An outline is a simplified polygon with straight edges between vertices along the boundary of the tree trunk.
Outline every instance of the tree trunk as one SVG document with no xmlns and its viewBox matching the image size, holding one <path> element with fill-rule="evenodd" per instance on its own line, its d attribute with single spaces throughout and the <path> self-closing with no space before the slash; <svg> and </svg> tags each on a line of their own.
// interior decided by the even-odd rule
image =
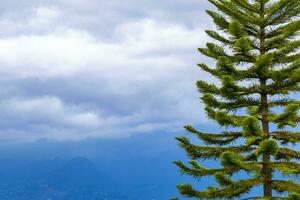
<svg viewBox="0 0 300 200">
<path fill-rule="evenodd" d="M 268 153 L 264 153 L 263 156 L 263 167 L 262 171 L 263 177 L 263 181 L 264 197 L 272 197 L 272 170 L 269 165 L 270 163 L 270 154 Z M 269 134 L 269 124 L 267 120 L 266 119 L 268 115 L 268 103 L 267 94 L 263 94 L 261 95 L 262 111 L 261 109 L 262 115 L 262 122 L 263 134 L 264 139 L 269 139 L 270 135 Z M 262 85 L 266 85 L 266 80 L 262 81 Z"/>
<path fill-rule="evenodd" d="M 268 153 L 264 153 L 263 156 L 262 174 L 263 182 L 264 197 L 272 197 L 272 170 L 269 165 L 270 165 L 270 154 Z M 268 94 L 266 93 L 262 93 L 261 96 L 261 109 L 262 123 L 263 135 L 264 139 L 268 139 L 270 138 L 269 131 L 269 123 L 267 119 L 268 115 L 268 109 L 269 111 L 268 104 Z M 265 48 L 265 26 L 263 23 L 260 27 L 260 55 L 262 55 L 266 53 Z M 264 21 L 265 15 L 264 16 L 265 8 L 265 4 L 264 0 L 260 0 L 260 16 L 262 21 Z M 261 79 L 260 82 L 261 86 L 266 86 L 267 84 L 267 80 L 265 79 Z"/>
</svg>

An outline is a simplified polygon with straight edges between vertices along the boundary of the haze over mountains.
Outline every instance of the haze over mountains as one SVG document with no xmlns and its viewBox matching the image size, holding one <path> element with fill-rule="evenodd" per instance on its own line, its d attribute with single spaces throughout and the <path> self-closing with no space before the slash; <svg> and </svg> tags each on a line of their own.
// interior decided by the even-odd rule
<svg viewBox="0 0 300 200">
<path fill-rule="evenodd" d="M 28 145 L 24 144 L 20 144 L 6 148 L 2 146 L 0 156 L 0 200 L 65 200 L 163 200 L 175 196 L 177 193 L 175 185 L 182 182 L 190 182 L 190 178 L 182 176 L 178 172 L 172 161 L 183 158 L 182 151 L 177 147 L 172 134 L 161 134 L 158 138 L 158 134 L 148 134 L 150 135 L 137 136 L 120 140 L 105 140 L 63 143 L 58 143 L 43 141 Z"/>
</svg>

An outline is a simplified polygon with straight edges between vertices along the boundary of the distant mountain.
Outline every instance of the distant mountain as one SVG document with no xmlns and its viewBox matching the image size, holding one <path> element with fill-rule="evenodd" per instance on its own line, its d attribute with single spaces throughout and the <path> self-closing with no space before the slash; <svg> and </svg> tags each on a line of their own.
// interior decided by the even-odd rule
<svg viewBox="0 0 300 200">
<path fill-rule="evenodd" d="M 181 177 L 178 174 L 175 167 L 168 161 L 174 156 L 168 154 L 157 157 L 145 159 L 139 158 L 125 158 L 117 160 L 110 160 L 92 161 L 83 157 L 77 157 L 67 160 L 57 158 L 52 160 L 30 161 L 19 160 L 19 161 L 5 159 L 0 161 L 0 199 L 3 200 L 163 200 L 168 199 L 174 195 L 175 185 Z"/>
<path fill-rule="evenodd" d="M 76 142 L 67 142 L 63 143 L 42 141 L 28 144 L 4 145 L 0 145 L 0 200 L 166 200 L 177 195 L 176 183 L 193 183 L 193 179 L 186 176 L 181 176 L 177 168 L 171 163 L 175 160 L 186 160 L 186 156 L 173 139 L 175 136 L 171 134 L 160 134 L 150 134 L 138 135 L 133 137 L 118 139 L 107 139 L 91 140 Z M 205 185 L 198 184 L 197 188 L 205 187 L 210 180 L 205 178 Z"/>
<path fill-rule="evenodd" d="M 0 163 L 0 199 L 3 200 L 122 200 L 126 198 L 114 191 L 115 184 L 110 180 L 108 176 L 99 171 L 93 163 L 87 159 L 79 157 L 67 161 L 59 159 L 44 161 L 23 161 L 1 160 Z"/>
</svg>

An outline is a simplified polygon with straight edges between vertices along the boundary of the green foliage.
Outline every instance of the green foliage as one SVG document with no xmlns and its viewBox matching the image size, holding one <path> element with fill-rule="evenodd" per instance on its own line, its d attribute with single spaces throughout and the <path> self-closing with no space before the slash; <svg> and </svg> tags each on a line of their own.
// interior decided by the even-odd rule
<svg viewBox="0 0 300 200">
<path fill-rule="evenodd" d="M 291 193 L 288 197 L 287 199 L 290 200 L 299 200 L 300 198 L 300 194 L 298 193 L 299 194 L 295 193 Z"/>
<path fill-rule="evenodd" d="M 230 177 L 222 173 L 215 173 L 215 175 L 214 175 L 217 182 L 220 186 L 228 186 L 232 184 L 233 182 Z"/>
<path fill-rule="evenodd" d="M 256 150 L 256 154 L 259 155 L 263 154 L 276 155 L 278 151 L 278 146 L 275 140 L 271 140 L 267 139 L 268 140 L 265 140 L 260 143 L 259 144 L 258 148 Z"/>
<path fill-rule="evenodd" d="M 291 94 L 299 93 L 300 71 L 300 41 L 298 37 L 300 30 L 300 0 L 207 0 L 218 9 L 215 11 L 206 11 L 216 25 L 217 30 L 206 30 L 207 34 L 217 42 L 207 43 L 206 47 L 198 49 L 201 54 L 215 60 L 215 68 L 202 63 L 197 65 L 204 71 L 219 81 L 211 84 L 200 79 L 196 85 L 201 95 L 200 100 L 205 106 L 205 111 L 209 119 L 213 120 L 227 130 L 220 133 L 208 133 L 199 131 L 191 125 L 185 126 L 187 133 L 199 139 L 202 145 L 196 144 L 186 136 L 176 138 L 191 160 L 188 164 L 178 161 L 174 162 L 182 173 L 197 178 L 211 176 L 215 178 L 218 187 L 209 187 L 203 191 L 199 191 L 189 184 L 180 184 L 176 187 L 184 197 L 199 199 L 234 199 L 246 194 L 255 186 L 260 185 L 264 188 L 263 194 L 255 199 L 279 199 L 296 200 L 300 199 L 300 185 L 287 178 L 300 175 L 300 164 L 296 162 L 300 159 L 300 152 L 291 148 L 290 144 L 296 145 L 300 144 L 300 132 L 290 130 L 298 126 L 300 121 L 299 111 L 300 107 L 300 101 L 292 98 Z M 201 160 L 214 160 L 220 163 L 220 167 L 207 168 L 201 164 Z M 241 171 L 247 172 L 248 176 L 243 180 L 233 180 L 232 175 Z M 286 176 L 284 180 L 275 180 L 273 175 L 276 171 Z M 278 198 L 271 195 L 275 192 L 284 193 L 285 197 Z M 235 131 L 227 131 L 233 127 Z"/>
<path fill-rule="evenodd" d="M 233 39 L 236 39 L 234 38 L 238 39 L 243 37 L 247 35 L 247 32 L 245 31 L 243 27 L 239 22 L 239 21 L 234 20 L 234 21 L 229 24 L 228 32 L 233 36 Z"/>
<path fill-rule="evenodd" d="M 262 132 L 260 123 L 259 119 L 255 118 L 257 117 L 249 116 L 251 117 L 247 117 L 243 122 L 244 137 L 255 136 L 262 136 L 263 133 Z"/>
</svg>

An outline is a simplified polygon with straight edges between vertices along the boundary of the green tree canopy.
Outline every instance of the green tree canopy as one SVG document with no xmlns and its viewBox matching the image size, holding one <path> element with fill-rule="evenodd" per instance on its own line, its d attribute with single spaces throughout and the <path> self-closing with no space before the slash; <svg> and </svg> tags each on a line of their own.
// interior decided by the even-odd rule
<svg viewBox="0 0 300 200">
<path fill-rule="evenodd" d="M 256 186 L 262 186 L 263 190 L 261 195 L 252 199 L 294 199 L 300 200 L 300 185 L 293 177 L 300 175 L 300 164 L 296 161 L 300 159 L 300 153 L 295 147 L 300 141 L 300 132 L 295 131 L 300 120 L 299 113 L 300 103 L 297 99 L 299 90 L 300 72 L 300 41 L 298 36 L 300 31 L 300 0 L 207 0 L 216 7 L 217 11 L 208 10 L 207 14 L 211 17 L 218 30 L 206 30 L 207 34 L 217 42 L 207 43 L 206 47 L 198 49 L 200 53 L 216 61 L 216 67 L 199 64 L 200 68 L 218 80 L 215 84 L 202 81 L 197 81 L 197 86 L 208 117 L 216 122 L 225 130 L 221 133 L 208 133 L 200 131 L 189 125 L 185 126 L 186 131 L 201 140 L 203 145 L 194 144 L 187 136 L 177 138 L 180 145 L 186 152 L 190 159 L 189 164 L 178 161 L 174 162 L 180 169 L 182 173 L 190 175 L 196 178 L 213 176 L 218 184 L 216 187 L 210 186 L 205 190 L 201 191 L 189 184 L 178 184 L 178 188 L 182 196 L 197 199 L 234 199 L 244 196 Z M 220 163 L 220 167 L 212 169 L 201 165 L 201 160 L 214 160 Z M 243 179 L 235 180 L 232 175 L 243 171 L 248 173 Z M 284 175 L 282 179 L 274 176 L 275 172 Z"/>
</svg>

